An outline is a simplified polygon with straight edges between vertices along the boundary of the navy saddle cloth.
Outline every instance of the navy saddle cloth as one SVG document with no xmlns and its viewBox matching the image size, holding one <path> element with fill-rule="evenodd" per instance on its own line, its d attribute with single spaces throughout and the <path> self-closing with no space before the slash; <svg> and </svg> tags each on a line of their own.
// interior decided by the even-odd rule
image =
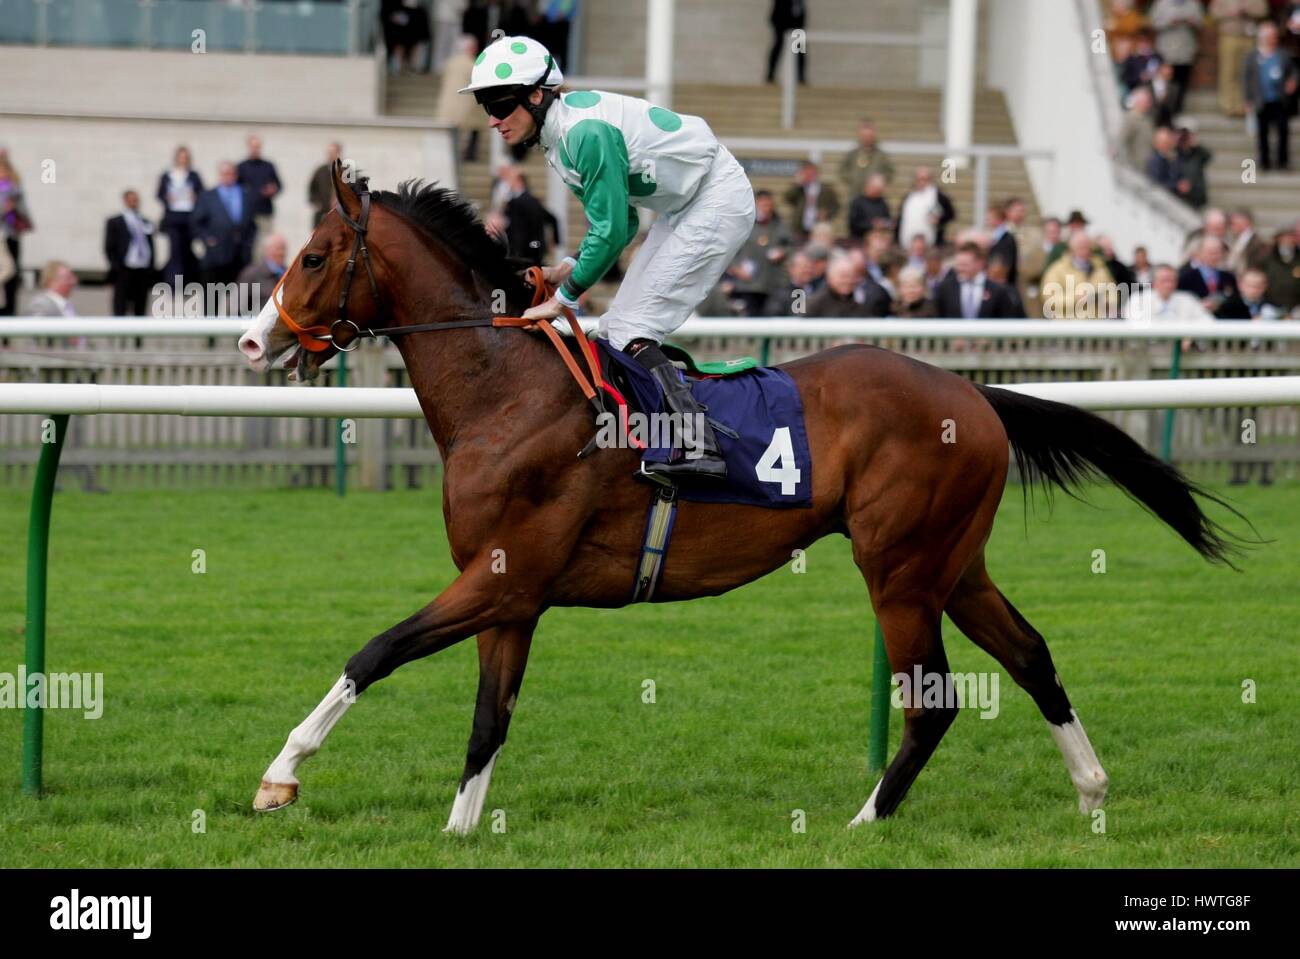
<svg viewBox="0 0 1300 959">
<path fill-rule="evenodd" d="M 812 467 L 800 396 L 792 377 L 779 369 L 758 367 L 734 374 L 682 376 L 714 425 L 714 433 L 728 468 L 727 480 L 681 477 L 676 480 L 681 499 L 700 502 L 741 504 L 777 508 L 807 507 L 811 505 Z M 604 377 L 613 387 L 610 394 L 627 402 L 629 423 L 635 426 L 631 413 L 664 413 L 664 396 L 654 377 L 635 360 L 599 337 L 590 341 L 597 352 Z M 647 463 L 667 463 L 674 455 L 668 430 L 641 430 L 648 442 L 640 457 Z M 662 350 L 672 359 L 684 359 L 693 371 L 695 366 L 683 352 L 665 344 Z"/>
</svg>

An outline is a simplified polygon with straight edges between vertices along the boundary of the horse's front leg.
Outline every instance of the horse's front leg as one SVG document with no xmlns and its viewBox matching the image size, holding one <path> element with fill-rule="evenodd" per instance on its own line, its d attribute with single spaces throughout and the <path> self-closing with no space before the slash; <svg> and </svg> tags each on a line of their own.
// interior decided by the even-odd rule
<svg viewBox="0 0 1300 959">
<path fill-rule="evenodd" d="M 295 774 L 299 764 L 318 750 L 330 731 L 361 692 L 405 663 L 436 653 L 501 621 L 517 622 L 535 616 L 541 599 L 516 590 L 507 592 L 501 578 L 492 573 L 489 559 L 471 563 L 447 589 L 421 611 L 374 638 L 347 663 L 345 671 L 314 711 L 290 733 L 285 746 L 268 768 L 254 801 L 254 810 L 271 811 L 295 801 L 299 784 Z"/>
<path fill-rule="evenodd" d="M 476 827 L 480 818 L 497 756 L 505 741 L 525 670 L 536 618 L 524 622 L 504 624 L 478 634 L 480 677 L 475 711 L 464 770 L 445 832 L 469 833 Z"/>
</svg>

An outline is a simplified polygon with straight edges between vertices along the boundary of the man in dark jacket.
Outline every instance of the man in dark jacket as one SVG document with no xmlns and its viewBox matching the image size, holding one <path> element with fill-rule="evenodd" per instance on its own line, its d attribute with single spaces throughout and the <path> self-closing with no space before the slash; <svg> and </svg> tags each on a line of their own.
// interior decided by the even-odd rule
<svg viewBox="0 0 1300 959">
<path fill-rule="evenodd" d="M 773 42 L 769 57 L 766 83 L 774 83 L 776 70 L 786 33 L 794 29 L 801 29 L 805 26 L 806 6 L 804 0 L 774 0 L 770 20 L 773 32 Z M 790 55 L 796 57 L 798 80 L 800 85 L 806 84 L 806 51 L 797 54 L 790 50 Z"/>
<path fill-rule="evenodd" d="M 1279 47 L 1277 25 L 1266 20 L 1258 28 L 1256 48 L 1246 57 L 1244 68 L 1244 97 L 1247 107 L 1255 113 L 1260 167 L 1266 171 L 1274 168 L 1269 148 L 1270 130 L 1275 131 L 1278 140 L 1276 167 L 1289 170 L 1289 125 L 1290 101 L 1300 83 L 1300 72 L 1291 56 Z"/>
<path fill-rule="evenodd" d="M 528 188 L 527 180 L 520 167 L 512 167 L 512 196 L 505 205 L 504 212 L 507 219 L 506 237 L 510 254 L 528 260 L 535 265 L 541 265 L 546 258 L 551 245 L 560 243 L 558 220 Z M 547 236 L 548 231 L 552 238 L 548 243 Z"/>
<path fill-rule="evenodd" d="M 1214 315 L 1219 320 L 1254 320 L 1273 321 L 1281 318 L 1283 314 L 1280 308 L 1269 300 L 1267 293 L 1268 278 L 1262 269 L 1250 268 L 1241 276 L 1239 287 L 1235 294 L 1224 301 Z"/>
<path fill-rule="evenodd" d="M 237 165 L 237 176 L 239 184 L 248 187 L 253 197 L 253 216 L 258 234 L 265 235 L 271 231 L 273 218 L 273 199 L 282 189 L 274 164 L 261 157 L 262 142 L 255 134 L 247 137 L 248 157 Z"/>
<path fill-rule="evenodd" d="M 1300 305 L 1300 249 L 1297 245 L 1297 228 L 1278 230 L 1272 251 L 1263 264 L 1268 280 L 1268 299 L 1288 314 Z"/>
<path fill-rule="evenodd" d="M 1145 171 L 1148 178 L 1171 193 L 1179 195 L 1179 184 L 1183 179 L 1182 170 L 1176 147 L 1177 140 L 1175 132 L 1169 127 L 1163 126 L 1157 128 L 1153 141 L 1153 150 L 1147 162 Z"/>
<path fill-rule="evenodd" d="M 807 316 L 815 318 L 863 318 L 888 316 L 891 305 L 890 297 L 882 287 L 865 275 L 849 255 L 841 255 L 832 260 L 827 269 L 826 287 L 807 301 Z"/>
<path fill-rule="evenodd" d="M 726 272 L 733 279 L 735 295 L 745 303 L 745 315 L 750 317 L 763 316 L 768 297 L 782 285 L 786 259 L 792 248 L 792 238 L 790 232 L 776 212 L 774 198 L 768 190 L 760 190 L 755 193 L 756 216 L 750 235 Z"/>
<path fill-rule="evenodd" d="M 855 240 L 860 242 L 866 234 L 879 225 L 890 225 L 891 221 L 889 205 L 884 196 L 886 180 L 882 174 L 872 174 L 865 182 L 863 192 L 852 200 L 849 209 L 848 218 L 849 234 Z"/>
<path fill-rule="evenodd" d="M 808 311 L 808 303 L 824 286 L 824 277 L 820 279 L 816 276 L 817 267 L 812 258 L 807 252 L 800 250 L 789 256 L 787 269 L 788 279 L 772 290 L 760 314 L 769 317 L 789 317 L 810 315 Z"/>
<path fill-rule="evenodd" d="M 1212 152 L 1199 143 L 1195 121 L 1191 117 L 1180 121 L 1176 154 L 1180 176 L 1175 192 L 1189 205 L 1197 210 L 1203 209 L 1208 201 L 1207 170 L 1213 158 Z"/>
<path fill-rule="evenodd" d="M 247 302 L 251 313 L 256 316 L 277 285 L 287 269 L 287 244 L 284 236 L 278 233 L 272 233 L 264 241 L 260 259 L 246 266 L 239 274 L 238 281 L 246 292 L 241 298 L 241 302 Z"/>
<path fill-rule="evenodd" d="M 335 201 L 332 174 L 333 164 L 341 155 L 341 145 L 336 142 L 328 144 L 325 162 L 315 170 L 309 183 L 308 200 L 314 211 L 313 226 L 318 225 L 325 215 L 333 208 Z"/>
<path fill-rule="evenodd" d="M 1019 251 L 1017 232 L 1022 226 L 1027 210 L 1025 202 L 1017 197 L 1012 197 L 1004 202 L 999 208 L 1000 220 L 992 232 L 992 240 L 989 250 L 989 261 L 999 257 L 1006 265 L 1008 282 L 1013 287 L 1019 283 Z"/>
<path fill-rule="evenodd" d="M 224 161 L 219 168 L 219 183 L 216 187 L 201 194 L 195 208 L 192 222 L 195 235 L 203 242 L 205 250 L 200 263 L 206 283 L 232 283 L 251 260 L 255 234 L 254 215 L 254 197 L 251 190 L 238 184 L 235 166 Z"/>
<path fill-rule="evenodd" d="M 958 248 L 953 267 L 935 289 L 935 302 L 937 311 L 941 317 L 951 319 L 1023 319 L 1023 311 L 1017 311 L 1016 303 L 1006 286 L 989 279 L 986 273 L 986 256 L 978 244 L 968 242 Z"/>
<path fill-rule="evenodd" d="M 1237 279 L 1232 272 L 1222 267 L 1225 252 L 1223 243 L 1215 237 L 1207 236 L 1202 239 L 1196 255 L 1179 271 L 1177 290 L 1193 293 L 1210 312 L 1216 312 L 1224 302 L 1237 294 Z"/>
<path fill-rule="evenodd" d="M 818 166 L 810 161 L 804 161 L 800 166 L 794 183 L 790 185 L 783 195 L 783 200 L 791 215 L 787 223 L 801 238 L 806 239 L 817 222 L 834 221 L 841 208 L 839 195 L 833 185 L 821 180 Z"/>
<path fill-rule="evenodd" d="M 154 225 L 139 214 L 139 194 L 133 190 L 127 190 L 123 195 L 124 211 L 106 221 L 104 244 L 104 252 L 109 264 L 108 278 L 113 287 L 112 308 L 114 316 L 146 316 L 150 290 L 155 278 Z"/>
</svg>

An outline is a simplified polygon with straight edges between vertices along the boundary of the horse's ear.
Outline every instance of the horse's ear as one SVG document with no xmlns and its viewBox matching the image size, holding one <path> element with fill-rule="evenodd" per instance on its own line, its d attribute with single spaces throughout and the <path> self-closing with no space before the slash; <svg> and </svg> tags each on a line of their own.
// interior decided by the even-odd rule
<svg viewBox="0 0 1300 959">
<path fill-rule="evenodd" d="M 336 198 L 346 214 L 355 221 L 360 219 L 361 212 L 361 202 L 353 182 L 356 178 L 355 166 L 350 164 L 346 166 L 341 159 L 335 159 L 332 170 L 332 179 Z"/>
</svg>

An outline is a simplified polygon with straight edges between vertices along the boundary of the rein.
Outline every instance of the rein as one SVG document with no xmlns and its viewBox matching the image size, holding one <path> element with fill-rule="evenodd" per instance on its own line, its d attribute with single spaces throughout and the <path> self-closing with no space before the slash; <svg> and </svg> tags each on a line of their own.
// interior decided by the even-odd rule
<svg viewBox="0 0 1300 959">
<path fill-rule="evenodd" d="M 296 337 L 304 350 L 320 353 L 332 347 L 341 352 L 352 352 L 363 338 L 395 337 L 409 334 L 478 327 L 540 330 L 548 337 L 587 399 L 600 412 L 604 412 L 602 392 L 604 385 L 598 361 L 580 324 L 567 306 L 562 309 L 585 360 L 590 376 L 580 367 L 564 344 L 560 334 L 548 320 L 540 322 L 519 317 L 485 317 L 434 323 L 363 329 L 347 317 L 347 306 L 358 255 L 362 258 L 376 307 L 382 318 L 382 307 L 366 241 L 371 203 L 369 190 L 360 193 L 361 213 L 359 220 L 352 220 L 337 202 L 334 210 L 354 232 L 354 243 L 346 265 L 345 279 L 340 296 L 337 319 L 328 327 L 322 325 L 304 326 L 295 321 L 284 307 L 281 289 L 289 271 L 283 275 L 270 295 L 281 320 Z M 532 306 L 537 306 L 549 299 L 554 290 L 546 282 L 541 267 L 534 266 L 525 270 L 525 279 L 533 288 Z M 351 328 L 345 339 L 340 338 L 347 326 Z"/>
</svg>

